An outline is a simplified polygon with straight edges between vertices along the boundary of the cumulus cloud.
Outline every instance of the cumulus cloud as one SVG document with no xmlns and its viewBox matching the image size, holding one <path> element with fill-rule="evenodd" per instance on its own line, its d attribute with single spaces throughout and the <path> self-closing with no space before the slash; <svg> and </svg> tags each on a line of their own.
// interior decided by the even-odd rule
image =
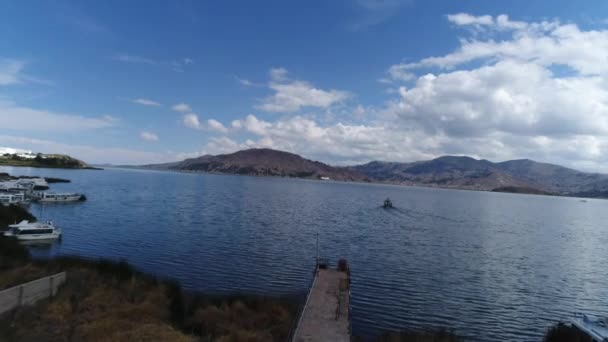
<svg viewBox="0 0 608 342">
<path fill-rule="evenodd" d="M 273 121 L 265 121 L 251 114 L 243 119 L 234 121 L 231 125 L 256 137 L 252 140 L 247 140 L 241 143 L 225 145 L 236 149 L 252 147 L 266 147 L 289 151 L 305 155 L 305 156 L 338 164 L 347 164 L 357 162 L 364 162 L 375 159 L 388 160 L 415 160 L 428 158 L 433 156 L 433 150 L 437 145 L 432 137 L 428 137 L 421 133 L 412 131 L 412 135 L 404 134 L 404 130 L 394 129 L 387 125 L 377 124 L 360 125 L 339 123 L 323 126 L 312 119 L 299 116 Z"/>
<path fill-rule="evenodd" d="M 218 121 L 214 119 L 210 119 L 208 120 L 207 121 L 207 125 L 210 130 L 217 132 L 224 133 L 228 132 L 228 130 L 223 124 Z"/>
<path fill-rule="evenodd" d="M 254 82 L 248 79 L 244 79 L 237 76 L 234 77 L 237 82 L 246 87 L 261 87 L 265 85 L 263 84 Z"/>
<path fill-rule="evenodd" d="M 151 142 L 155 142 L 159 140 L 158 135 L 154 133 L 145 131 L 142 131 L 140 134 L 140 138 L 145 141 Z"/>
<path fill-rule="evenodd" d="M 448 20 L 454 24 L 463 26 L 466 25 L 490 25 L 494 24 L 494 20 L 491 15 L 474 16 L 470 14 L 466 13 L 460 13 L 456 14 L 451 14 L 447 16 Z"/>
<path fill-rule="evenodd" d="M 350 97 L 350 92 L 332 89 L 328 90 L 322 90 L 305 81 L 295 80 L 289 79 L 287 70 L 283 68 L 274 68 L 270 70 L 270 79 L 269 88 L 273 90 L 274 94 L 264 99 L 257 108 L 267 112 L 290 113 L 299 111 L 302 107 L 310 107 L 326 109 L 335 104 L 342 102 Z"/>
<path fill-rule="evenodd" d="M 413 70 L 425 67 L 445 69 L 451 69 L 467 63 L 479 61 L 491 63 L 508 59 L 516 60 L 548 67 L 561 65 L 566 66 L 583 75 L 592 75 L 605 74 L 608 70 L 608 57 L 606 53 L 608 46 L 608 31 L 581 31 L 579 27 L 573 24 L 562 24 L 558 21 L 548 21 L 528 23 L 510 20 L 505 14 L 492 18 L 491 23 L 485 26 L 489 38 L 484 40 L 474 38 L 466 39 L 461 39 L 459 49 L 443 56 L 429 57 L 413 63 L 399 64 L 392 67 L 402 70 Z M 493 33 L 504 33 L 504 30 L 512 36 L 508 39 L 494 40 Z"/>
<path fill-rule="evenodd" d="M 132 100 L 133 103 L 140 104 L 146 106 L 160 106 L 160 103 L 157 102 L 149 99 L 143 98 L 138 98 Z"/>
<path fill-rule="evenodd" d="M 194 113 L 188 113 L 190 114 L 185 114 L 183 117 L 183 124 L 187 127 L 195 129 L 199 129 L 201 127 L 200 122 L 198 116 Z"/>
<path fill-rule="evenodd" d="M 90 130 L 106 128 L 116 125 L 117 120 L 115 117 L 105 116 L 95 117 L 61 113 L 21 106 L 9 101 L 0 101 L 0 121 L 3 129 L 7 130 L 26 131 L 63 132 Z"/>
<path fill-rule="evenodd" d="M 191 107 L 187 104 L 183 103 L 180 103 L 173 106 L 172 109 L 173 110 L 177 112 L 185 113 L 192 112 L 192 111 Z"/>
<path fill-rule="evenodd" d="M 508 16 L 477 16 L 462 13 L 448 16 L 448 20 L 459 27 L 474 27 L 471 37 L 461 38 L 459 48 L 445 55 L 429 57 L 410 63 L 397 64 L 390 67 L 388 73 L 396 81 L 405 82 L 399 89 L 399 97 L 392 100 L 384 110 L 404 130 L 420 132 L 446 142 L 438 152 L 472 154 L 484 157 L 502 159 L 527 157 L 585 167 L 593 165 L 606 171 L 602 163 L 608 161 L 601 152 L 605 150 L 608 128 L 608 30 L 582 30 L 575 24 L 563 24 L 558 21 L 524 22 L 511 20 Z M 402 73 L 420 75 L 415 77 L 400 77 Z"/>
</svg>

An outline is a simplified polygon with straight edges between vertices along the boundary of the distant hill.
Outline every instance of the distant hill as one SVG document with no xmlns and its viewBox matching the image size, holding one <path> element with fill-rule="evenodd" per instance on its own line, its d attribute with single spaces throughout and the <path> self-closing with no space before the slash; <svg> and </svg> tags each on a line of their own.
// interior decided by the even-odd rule
<svg viewBox="0 0 608 342">
<path fill-rule="evenodd" d="M 17 154 L 7 154 L 0 155 L 0 165 L 32 167 L 55 168 L 80 169 L 95 169 L 95 168 L 80 160 L 71 157 L 67 155 L 57 154 L 40 154 L 29 156 L 24 156 Z"/>
<path fill-rule="evenodd" d="M 456 156 L 444 156 L 433 160 L 410 163 L 381 162 L 377 161 L 351 167 L 351 169 L 366 175 L 374 180 L 399 184 L 480 190 L 518 192 L 524 193 L 571 195 L 580 196 L 605 197 L 608 193 L 608 175 L 582 172 L 553 164 L 541 163 L 526 159 L 507 161 L 498 163 L 466 157 Z"/>
<path fill-rule="evenodd" d="M 608 198 L 608 175 L 582 172 L 557 165 L 536 162 L 528 159 L 514 160 L 496 163 L 486 160 L 479 160 L 464 156 L 445 156 L 430 160 L 406 163 L 374 161 L 365 164 L 346 167 L 335 167 L 316 161 L 306 159 L 296 154 L 269 149 L 248 149 L 229 154 L 215 155 L 207 155 L 178 162 L 140 166 L 144 168 L 186 171 L 264 176 L 276 176 L 318 179 L 327 177 L 334 180 L 375 182 L 419 186 L 534 194 L 548 194 Z"/>
<path fill-rule="evenodd" d="M 356 171 L 347 168 L 331 166 L 317 161 L 313 161 L 292 153 L 262 148 L 244 150 L 229 154 L 215 155 L 206 155 L 195 158 L 187 159 L 181 162 L 148 165 L 142 166 L 146 168 L 216 173 L 267 176 L 275 176 L 320 179 L 326 177 L 333 180 L 350 181 L 366 181 L 367 177 Z"/>
</svg>

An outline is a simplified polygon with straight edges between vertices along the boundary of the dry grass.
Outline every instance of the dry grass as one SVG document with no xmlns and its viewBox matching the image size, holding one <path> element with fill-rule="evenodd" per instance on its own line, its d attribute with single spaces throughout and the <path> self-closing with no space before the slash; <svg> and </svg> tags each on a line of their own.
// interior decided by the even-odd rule
<svg viewBox="0 0 608 342">
<path fill-rule="evenodd" d="M 243 296 L 223 297 L 199 297 L 190 303 L 192 313 L 187 316 L 183 326 L 186 331 L 191 332 L 199 336 L 203 336 L 210 341 L 282 341 L 287 338 L 295 313 L 296 305 L 289 300 L 284 300 L 273 298 Z"/>
<path fill-rule="evenodd" d="M 66 283 L 55 298 L 40 303 L 32 307 L 27 307 L 16 311 L 10 319 L 12 340 L 19 341 L 140 341 L 149 340 L 149 336 L 154 336 L 153 340 L 162 341 L 193 341 L 192 337 L 174 329 L 170 323 L 169 299 L 164 286 L 135 276 L 125 281 L 110 279 L 94 270 L 89 269 L 75 270 L 68 270 L 68 277 Z"/>
<path fill-rule="evenodd" d="M 67 271 L 67 281 L 52 300 L 41 301 L 34 306 L 21 308 L 0 320 L 0 341 L 230 341 L 283 341 L 289 333 L 297 307 L 297 302 L 291 299 L 271 298 L 255 296 L 212 296 L 185 294 L 177 283 L 159 280 L 136 270 L 125 262 L 114 262 L 106 260 L 87 260 L 76 257 L 63 257 L 45 261 L 33 261 L 19 247 L 17 242 L 11 239 L 1 241 L 0 257 L 7 261 L 0 278 L 0 289 L 16 285 L 62 271 Z"/>
</svg>

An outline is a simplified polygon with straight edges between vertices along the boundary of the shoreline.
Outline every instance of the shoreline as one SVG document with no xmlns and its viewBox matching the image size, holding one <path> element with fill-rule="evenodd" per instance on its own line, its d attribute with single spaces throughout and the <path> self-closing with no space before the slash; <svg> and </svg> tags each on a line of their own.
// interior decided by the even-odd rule
<svg viewBox="0 0 608 342">
<path fill-rule="evenodd" d="M 171 172 L 187 174 L 201 174 L 225 176 L 238 176 L 245 177 L 268 178 L 289 179 L 313 181 L 319 182 L 336 183 L 366 184 L 369 185 L 383 185 L 403 187 L 431 189 L 450 190 L 468 191 L 510 194 L 570 198 L 581 199 L 589 199 L 608 200 L 608 197 L 586 197 L 562 194 L 554 193 L 539 193 L 527 192 L 505 191 L 499 191 L 500 188 L 485 190 L 487 189 L 460 188 L 418 184 L 407 184 L 394 182 L 368 181 L 338 180 L 334 179 L 326 180 L 315 178 L 269 175 L 244 174 L 215 172 L 188 170 L 182 170 L 142 167 L 136 166 L 114 165 L 103 168 L 96 167 L 78 168 L 70 168 L 39 166 L 9 165 L 0 163 L 0 167 L 4 166 L 9 167 L 26 167 L 71 170 L 104 170 L 108 169 L 129 170 L 151 171 L 160 172 Z"/>
<path fill-rule="evenodd" d="M 338 180 L 334 179 L 326 180 L 315 178 L 285 176 L 265 175 L 247 174 L 229 173 L 188 170 L 165 169 L 159 168 L 152 168 L 133 166 L 109 166 L 108 169 L 131 170 L 137 170 L 161 172 L 171 172 L 187 174 L 217 175 L 222 176 L 236 176 L 245 177 L 268 178 L 289 179 L 331 183 L 341 183 L 390 186 L 416 188 L 431 189 L 450 190 L 467 191 L 524 195 L 567 198 L 584 199 L 590 199 L 607 200 L 608 197 L 584 197 L 569 195 L 554 193 L 533 193 L 509 191 L 499 191 L 500 188 L 492 189 L 488 190 L 484 189 L 449 187 L 431 185 L 415 184 L 407 184 L 394 182 L 368 181 Z"/>
</svg>

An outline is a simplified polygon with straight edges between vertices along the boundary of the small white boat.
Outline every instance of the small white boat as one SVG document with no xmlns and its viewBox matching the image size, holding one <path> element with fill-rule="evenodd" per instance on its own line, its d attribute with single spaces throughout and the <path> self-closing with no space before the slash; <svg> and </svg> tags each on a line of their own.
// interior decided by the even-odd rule
<svg viewBox="0 0 608 342">
<path fill-rule="evenodd" d="M 571 320 L 571 324 L 590 337 L 594 341 L 600 342 L 604 342 L 608 341 L 608 319 L 596 317 L 589 315 L 579 313 L 575 315 L 575 318 Z"/>
<path fill-rule="evenodd" d="M 4 236 L 13 237 L 21 241 L 46 240 L 53 240 L 61 238 L 61 229 L 53 225 L 52 220 L 44 223 L 32 223 L 26 220 L 25 220 L 17 224 L 9 225 L 9 231 L 4 232 Z"/>
<path fill-rule="evenodd" d="M 75 193 L 65 193 L 43 192 L 38 192 L 34 194 L 34 199 L 40 202 L 66 202 L 83 201 L 87 198 L 83 194 Z"/>
</svg>

